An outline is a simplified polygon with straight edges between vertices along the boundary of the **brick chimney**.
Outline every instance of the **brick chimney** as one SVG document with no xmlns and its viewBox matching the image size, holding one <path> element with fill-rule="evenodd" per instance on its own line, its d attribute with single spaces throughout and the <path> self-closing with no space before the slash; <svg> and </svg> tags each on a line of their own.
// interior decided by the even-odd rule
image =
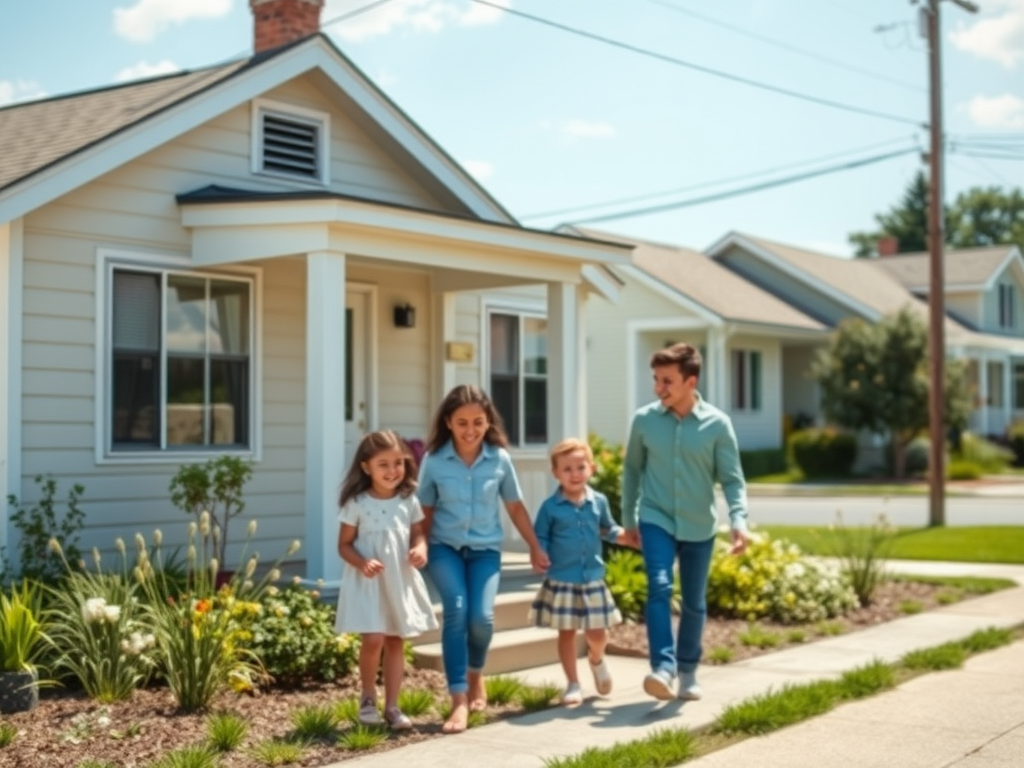
<svg viewBox="0 0 1024 768">
<path fill-rule="evenodd" d="M 249 0 L 254 20 L 254 51 L 257 54 L 313 35 L 320 31 L 320 15 L 324 0 Z"/>
<path fill-rule="evenodd" d="M 899 251 L 899 239 L 893 236 L 886 235 L 879 238 L 876 244 L 877 253 L 879 257 L 888 257 L 897 255 Z"/>
</svg>

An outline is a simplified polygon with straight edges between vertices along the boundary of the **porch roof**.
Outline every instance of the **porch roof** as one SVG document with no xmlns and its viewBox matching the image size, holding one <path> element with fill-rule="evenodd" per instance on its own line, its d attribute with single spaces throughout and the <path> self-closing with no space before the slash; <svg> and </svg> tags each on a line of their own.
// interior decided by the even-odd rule
<svg viewBox="0 0 1024 768">
<path fill-rule="evenodd" d="M 484 220 L 471 216 L 423 209 L 327 191 L 262 192 L 211 185 L 177 196 L 183 225 L 193 231 L 193 263 L 203 266 L 328 251 L 447 269 L 508 276 L 523 280 L 575 283 L 586 281 L 604 294 L 608 289 L 600 267 L 629 263 L 632 245 L 585 236 L 526 228 L 517 224 Z"/>
</svg>

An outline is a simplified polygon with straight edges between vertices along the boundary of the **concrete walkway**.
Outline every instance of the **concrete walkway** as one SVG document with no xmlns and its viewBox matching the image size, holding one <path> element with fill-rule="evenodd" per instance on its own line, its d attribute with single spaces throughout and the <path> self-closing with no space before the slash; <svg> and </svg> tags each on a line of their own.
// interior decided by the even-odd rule
<svg viewBox="0 0 1024 768">
<path fill-rule="evenodd" d="M 962 638 L 977 629 L 993 626 L 1006 627 L 1024 623 L 1024 586 L 1018 587 L 933 611 L 899 619 L 876 627 L 727 665 L 702 667 L 700 673 L 705 699 L 690 703 L 654 701 L 642 692 L 641 682 L 648 669 L 644 660 L 608 656 L 616 686 L 609 698 L 590 697 L 574 710 L 560 707 L 475 728 L 456 736 L 437 738 L 399 749 L 337 763 L 334 768 L 392 767 L 407 762 L 421 768 L 448 768 L 470 764 L 492 768 L 529 768 L 543 766 L 546 758 L 578 754 L 588 747 L 606 747 L 620 741 L 634 740 L 666 726 L 695 728 L 710 724 L 725 706 L 788 683 L 833 677 L 878 658 L 891 663 L 912 650 Z M 700 767 L 746 765 L 760 768 L 814 766 L 973 768 L 1024 766 L 1024 641 L 974 658 L 962 670 L 928 674 L 890 692 L 841 707 L 828 714 L 765 737 L 751 739 L 688 764 Z M 893 562 L 893 571 L 948 575 L 971 574 L 1012 578 L 1024 585 L 1024 567 L 945 563 Z M 564 683 L 559 666 L 551 665 L 516 673 L 530 683 Z"/>
</svg>

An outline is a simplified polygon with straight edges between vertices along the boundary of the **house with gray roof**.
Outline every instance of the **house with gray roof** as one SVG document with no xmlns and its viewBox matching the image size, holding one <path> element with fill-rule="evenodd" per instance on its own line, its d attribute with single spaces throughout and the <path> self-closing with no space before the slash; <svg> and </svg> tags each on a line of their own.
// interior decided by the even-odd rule
<svg viewBox="0 0 1024 768">
<path fill-rule="evenodd" d="M 948 354 L 966 360 L 971 381 L 978 396 L 969 429 L 984 435 L 1001 435 L 1012 421 L 1024 418 L 1024 315 L 1020 309 L 1024 292 L 1024 260 L 1016 246 L 996 246 L 949 251 L 945 255 L 947 317 L 944 328 Z M 739 233 L 730 233 L 708 249 L 708 255 L 716 262 L 832 328 L 846 317 L 859 317 L 873 322 L 906 306 L 928 318 L 928 254 L 905 254 L 869 259 L 843 259 Z"/>
<path fill-rule="evenodd" d="M 630 248 L 619 243 L 524 228 L 318 30 L 321 0 L 252 0 L 255 53 L 239 62 L 0 108 L 0 495 L 35 501 L 34 475 L 53 475 L 62 490 L 77 482 L 85 486 L 83 546 L 110 549 L 115 537 L 161 527 L 169 544 L 182 543 L 187 519 L 170 504 L 167 484 L 180 465 L 227 454 L 253 460 L 255 473 L 246 491 L 246 518 L 259 520 L 256 548 L 272 556 L 298 535 L 309 578 L 337 575 L 335 495 L 357 439 L 367 430 L 390 427 L 410 439 L 425 439 L 436 403 L 457 383 L 496 385 L 529 505 L 537 505 L 551 483 L 544 445 L 587 430 L 577 388 L 585 387 L 581 317 L 589 300 L 619 290 L 603 268 L 628 263 Z M 512 311 L 481 313 L 480 292 L 530 288 L 544 298 L 545 318 L 540 327 Z M 7 508 L 0 515 L 0 545 L 14 551 Z M 316 13 L 288 13 L 289 7 L 309 5 Z"/>
</svg>

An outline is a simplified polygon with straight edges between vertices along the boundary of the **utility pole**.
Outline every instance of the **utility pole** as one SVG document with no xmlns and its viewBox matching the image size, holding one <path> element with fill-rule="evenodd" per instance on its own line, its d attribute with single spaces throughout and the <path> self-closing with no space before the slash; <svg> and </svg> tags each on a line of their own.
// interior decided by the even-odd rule
<svg viewBox="0 0 1024 768">
<path fill-rule="evenodd" d="M 942 116 L 941 43 L 940 6 L 941 0 L 927 0 L 927 7 L 921 9 L 927 33 L 929 61 L 930 103 L 930 135 L 929 168 L 930 193 L 928 211 L 929 285 L 929 346 L 930 368 L 929 419 L 930 425 L 929 498 L 929 525 L 933 527 L 945 525 L 945 418 L 944 395 L 945 359 L 944 201 L 943 178 L 944 144 Z M 955 4 L 972 13 L 977 12 L 978 6 L 968 0 L 952 0 Z"/>
</svg>

